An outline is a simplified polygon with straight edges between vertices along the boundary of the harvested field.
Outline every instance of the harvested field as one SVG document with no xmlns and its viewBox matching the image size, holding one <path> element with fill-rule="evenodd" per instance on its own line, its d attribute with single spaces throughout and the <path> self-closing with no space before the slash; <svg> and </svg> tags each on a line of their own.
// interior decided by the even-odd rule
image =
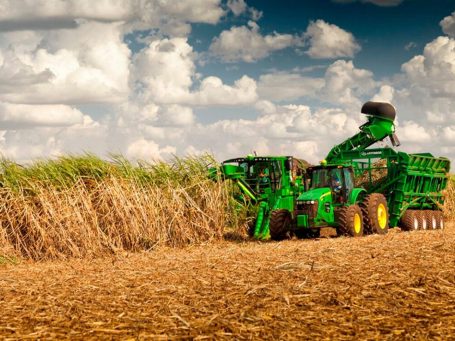
<svg viewBox="0 0 455 341">
<path fill-rule="evenodd" d="M 384 236 L 374 235 L 361 238 L 328 238 L 261 243 L 253 242 L 222 242 L 176 249 L 162 248 L 152 252 L 130 253 L 94 260 L 73 260 L 38 263 L 24 261 L 18 265 L 0 265 L 0 335 L 4 338 L 139 339 L 315 339 L 451 339 L 455 337 L 455 226 L 451 224 L 447 229 L 434 231 L 401 232 L 397 229 Z"/>
</svg>

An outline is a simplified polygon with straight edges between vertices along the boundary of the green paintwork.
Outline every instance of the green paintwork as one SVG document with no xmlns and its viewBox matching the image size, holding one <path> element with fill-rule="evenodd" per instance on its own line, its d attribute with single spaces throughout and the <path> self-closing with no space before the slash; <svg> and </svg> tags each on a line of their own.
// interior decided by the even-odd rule
<svg viewBox="0 0 455 341">
<path fill-rule="evenodd" d="M 282 209 L 288 210 L 294 219 L 294 213 L 295 199 L 303 190 L 302 179 L 292 174 L 292 166 L 294 159 L 289 156 L 248 156 L 245 158 L 237 158 L 224 161 L 218 169 L 224 179 L 229 179 L 235 182 L 243 194 L 242 198 L 238 198 L 239 202 L 249 201 L 256 206 L 256 222 L 253 235 L 257 239 L 266 239 L 270 238 L 270 214 L 273 210 Z"/>
<path fill-rule="evenodd" d="M 359 128 L 360 132 L 341 143 L 333 147 L 319 167 L 313 169 L 335 168 L 350 169 L 355 177 L 369 178 L 369 185 L 365 188 L 353 188 L 345 202 L 337 204 L 330 195 L 330 201 L 324 196 L 327 190 L 314 189 L 302 194 L 297 200 L 297 228 L 317 227 L 324 223 L 328 226 L 336 226 L 335 217 L 330 213 L 338 206 L 346 206 L 361 202 L 364 196 L 371 193 L 382 193 L 387 199 L 389 212 L 390 226 L 396 226 L 404 213 L 408 208 L 437 210 L 441 208 L 443 204 L 442 191 L 446 188 L 450 163 L 449 159 L 441 157 L 437 158 L 428 153 L 416 154 L 409 154 L 402 152 L 398 152 L 388 147 L 372 149 L 368 147 L 388 137 L 395 143 L 396 139 L 394 135 L 395 129 L 394 123 L 391 119 L 368 114 L 366 123 Z M 317 215 L 311 219 L 305 214 L 305 210 L 299 210 L 299 202 L 312 200 L 318 203 Z M 373 171 L 382 171 L 387 173 L 385 177 L 375 183 L 373 177 Z M 386 165 L 378 165 L 377 160 L 385 160 Z M 333 193 L 333 189 L 327 189 Z"/>
</svg>

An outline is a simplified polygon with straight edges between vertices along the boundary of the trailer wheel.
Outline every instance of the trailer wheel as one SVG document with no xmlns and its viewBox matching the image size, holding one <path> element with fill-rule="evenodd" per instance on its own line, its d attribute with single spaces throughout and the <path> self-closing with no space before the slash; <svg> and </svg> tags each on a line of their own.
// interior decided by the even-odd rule
<svg viewBox="0 0 455 341">
<path fill-rule="evenodd" d="M 428 229 L 434 230 L 438 228 L 437 225 L 438 225 L 437 220 L 437 211 L 429 210 L 428 210 L 424 212 L 426 219 Z"/>
<path fill-rule="evenodd" d="M 437 224 L 437 229 L 444 229 L 444 219 L 443 212 L 441 211 L 435 211 L 435 213 Z"/>
<path fill-rule="evenodd" d="M 281 240 L 289 238 L 291 221 L 291 215 L 289 211 L 285 209 L 280 209 L 278 210 L 274 210 L 271 212 L 270 223 L 269 227 L 271 239 L 276 240 Z"/>
<path fill-rule="evenodd" d="M 362 212 L 363 216 L 364 228 L 367 233 L 386 234 L 388 230 L 389 220 L 389 216 L 386 198 L 382 194 L 378 193 L 374 193 L 365 197 L 364 201 L 360 205 Z"/>
<path fill-rule="evenodd" d="M 419 224 L 417 219 L 416 212 L 415 210 L 406 210 L 401 219 L 401 226 L 402 230 L 407 231 L 418 230 L 419 228 Z"/>
<path fill-rule="evenodd" d="M 352 206 L 343 207 L 337 210 L 337 216 L 336 218 L 338 226 L 337 230 L 338 234 L 344 234 L 349 235 L 354 237 L 358 237 L 363 235 L 364 229 L 363 218 L 361 208 L 357 205 L 350 205 Z"/>
<path fill-rule="evenodd" d="M 427 218 L 426 211 L 421 210 L 416 212 L 417 219 L 418 223 L 418 229 L 421 230 L 427 230 L 428 226 L 427 222 Z"/>
</svg>

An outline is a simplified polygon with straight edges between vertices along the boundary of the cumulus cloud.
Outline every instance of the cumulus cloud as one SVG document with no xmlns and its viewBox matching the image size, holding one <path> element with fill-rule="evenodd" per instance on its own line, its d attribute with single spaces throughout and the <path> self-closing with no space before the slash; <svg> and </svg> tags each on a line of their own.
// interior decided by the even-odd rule
<svg viewBox="0 0 455 341">
<path fill-rule="evenodd" d="M 0 48 L 2 49 L 3 61 L 0 71 L 0 98 L 6 101 L 20 103 L 69 103 L 92 102 L 117 102 L 125 99 L 128 94 L 129 60 L 130 51 L 122 40 L 122 36 L 118 24 L 111 24 L 87 22 L 72 30 L 49 31 L 38 33 L 4 33 L 0 40 Z M 16 45 L 11 43 L 22 37 L 26 40 Z"/>
<path fill-rule="evenodd" d="M 245 76 L 234 82 L 232 86 L 224 84 L 220 78 L 212 76 L 207 77 L 201 80 L 199 87 L 192 91 L 193 80 L 195 71 L 194 56 L 193 50 L 185 38 L 160 39 L 152 42 L 149 47 L 140 52 L 135 59 L 135 74 L 136 84 L 142 101 L 152 101 L 156 103 L 175 104 L 188 104 L 201 106 L 214 105 L 239 105 L 253 103 L 257 98 L 255 81 L 249 77 Z M 179 70 L 178 74 L 174 70 Z"/>
<path fill-rule="evenodd" d="M 280 101 L 285 100 L 294 100 L 300 98 L 311 98 L 315 97 L 319 90 L 324 86 L 325 82 L 323 78 L 306 77 L 301 75 L 300 73 L 292 72 L 285 72 L 277 72 L 265 74 L 259 77 L 258 88 L 258 93 L 261 98 L 266 98 L 270 100 L 276 100 Z"/>
<path fill-rule="evenodd" d="M 310 23 L 303 37 L 308 41 L 310 47 L 305 53 L 312 58 L 320 59 L 325 58 L 353 57 L 361 48 L 355 39 L 352 33 L 348 32 L 333 24 L 331 24 L 319 19 L 319 20 Z"/>
<path fill-rule="evenodd" d="M 188 34 L 190 27 L 186 24 L 197 22 L 215 24 L 225 14 L 220 5 L 220 0 L 190 0 L 178 2 L 174 1 L 146 0 L 103 0 L 99 1 L 81 0 L 7 0 L 2 2 L 0 9 L 0 30 L 6 31 L 25 30 L 47 30 L 77 27 L 80 19 L 92 20 L 104 22 L 125 22 L 133 27 L 138 29 L 157 28 L 166 33 Z"/>
<path fill-rule="evenodd" d="M 399 78 L 397 90 L 394 96 L 395 100 L 404 111 L 407 119 L 415 119 L 416 115 L 426 116 L 430 118 L 430 122 L 440 122 L 443 120 L 447 123 L 455 122 L 455 102 L 454 98 L 455 94 L 455 40 L 446 36 L 441 36 L 426 45 L 421 55 L 417 55 L 407 62 L 402 65 L 402 73 Z"/>
<path fill-rule="evenodd" d="M 337 60 L 328 66 L 323 77 L 307 77 L 297 70 L 294 72 L 277 72 L 261 75 L 258 84 L 258 92 L 261 98 L 280 101 L 301 99 L 312 100 L 316 100 L 323 103 L 329 103 L 336 106 L 351 109 L 358 109 L 364 100 L 373 96 L 380 83 L 375 81 L 373 73 L 369 70 L 356 68 L 352 61 Z M 387 91 L 385 87 L 382 91 Z"/>
<path fill-rule="evenodd" d="M 18 129 L 33 126 L 71 126 L 79 123 L 83 123 L 84 115 L 79 110 L 63 105 L 27 105 L 21 104 L 1 103 L 0 101 L 0 129 Z"/>
<path fill-rule="evenodd" d="M 132 142 L 128 147 L 126 153 L 127 157 L 133 160 L 145 160 L 149 161 L 154 160 L 161 160 L 167 158 L 171 155 L 177 153 L 175 147 L 170 146 L 166 146 L 162 148 L 156 143 L 153 141 L 142 138 Z"/>
<path fill-rule="evenodd" d="M 232 11 L 235 16 L 238 16 L 246 11 L 248 6 L 247 5 L 244 0 L 228 0 L 227 4 L 228 8 Z"/>
<path fill-rule="evenodd" d="M 298 39 L 290 34 L 280 34 L 276 32 L 268 35 L 261 35 L 259 25 L 253 21 L 249 21 L 247 26 L 235 26 L 228 30 L 223 31 L 219 36 L 214 38 L 210 46 L 210 51 L 215 55 L 227 62 L 234 62 L 239 60 L 250 63 L 269 56 L 271 52 L 284 49 L 289 47 L 296 43 Z"/>
<path fill-rule="evenodd" d="M 262 16 L 262 11 L 260 11 L 253 7 L 248 6 L 244 0 L 228 0 L 227 5 L 227 6 L 232 12 L 235 16 L 238 16 L 244 13 L 248 12 L 250 16 L 253 21 L 258 21 Z"/>
<path fill-rule="evenodd" d="M 394 96 L 395 90 L 392 86 L 388 85 L 385 85 L 381 86 L 378 93 L 374 95 L 371 101 L 382 102 L 389 102 L 389 103 L 393 102 L 393 98 Z"/>
<path fill-rule="evenodd" d="M 449 16 L 445 17 L 440 23 L 441 26 L 444 33 L 452 37 L 455 37 L 455 12 L 454 12 Z"/>
<path fill-rule="evenodd" d="M 337 60 L 327 68 L 325 75 L 325 83 L 321 91 L 321 98 L 330 103 L 344 106 L 355 109 L 360 107 L 362 103 L 362 98 L 364 98 L 376 88 L 377 84 L 374 79 L 371 71 L 364 69 L 359 69 L 355 67 L 352 61 Z"/>
</svg>

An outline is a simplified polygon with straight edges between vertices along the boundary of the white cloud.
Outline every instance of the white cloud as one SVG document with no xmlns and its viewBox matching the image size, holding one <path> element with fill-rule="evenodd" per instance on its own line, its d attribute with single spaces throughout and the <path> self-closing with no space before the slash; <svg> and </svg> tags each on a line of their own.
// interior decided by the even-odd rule
<svg viewBox="0 0 455 341">
<path fill-rule="evenodd" d="M 97 102 L 118 102 L 124 100 L 128 94 L 129 61 L 130 51 L 122 40 L 122 36 L 118 24 L 91 23 L 81 24 L 77 29 L 52 31 L 31 34 L 25 33 L 6 33 L 2 35 L 0 45 L 2 49 L 3 63 L 0 69 L 0 99 L 11 102 L 22 103 L 64 103 Z M 11 43 L 22 37 L 26 37 L 26 42 L 19 43 L 17 47 Z"/>
<path fill-rule="evenodd" d="M 135 59 L 134 74 L 140 94 L 140 101 L 152 101 L 156 103 L 195 105 L 201 106 L 214 105 L 238 105 L 254 103 L 257 98 L 255 81 L 249 77 L 245 76 L 234 82 L 232 86 L 224 84 L 220 78 L 212 76 L 202 79 L 198 89 L 191 91 L 195 74 L 194 54 L 192 48 L 185 38 L 174 38 L 170 39 L 157 40 L 151 43 L 149 47 L 140 52 Z"/>
<path fill-rule="evenodd" d="M 6 0 L 1 2 L 0 11 L 0 30 L 47 30 L 63 28 L 74 28 L 78 26 L 78 20 L 83 19 L 105 22 L 126 22 L 129 26 L 140 29 L 157 28 L 164 33 L 188 34 L 190 29 L 187 23 L 193 23 L 198 22 L 216 24 L 225 13 L 221 7 L 220 0 L 197 0 L 175 1 L 145 0 L 100 0 L 96 1 L 86 0 Z"/>
<path fill-rule="evenodd" d="M 356 69 L 352 61 L 337 60 L 327 68 L 325 75 L 325 84 L 321 90 L 320 98 L 330 103 L 340 105 L 358 110 L 363 102 L 362 98 L 364 98 L 370 94 L 376 88 L 377 84 L 374 80 L 372 71 L 364 69 Z"/>
<path fill-rule="evenodd" d="M 309 24 L 305 33 L 304 37 L 308 42 L 310 46 L 308 50 L 304 52 L 312 58 L 320 59 L 325 58 L 329 59 L 343 57 L 353 57 L 361 48 L 359 44 L 356 41 L 352 33 L 348 32 L 333 24 L 330 24 L 320 19 Z"/>
<path fill-rule="evenodd" d="M 359 69 L 355 67 L 352 61 L 337 60 L 327 67 L 325 72 L 324 77 L 308 77 L 298 70 L 291 72 L 277 72 L 261 75 L 258 84 L 258 93 L 261 98 L 265 98 L 269 100 L 283 101 L 287 101 L 299 99 L 308 100 L 315 100 L 325 104 L 329 103 L 336 106 L 359 111 L 361 104 L 366 100 L 372 97 L 380 84 L 374 80 L 374 76 L 371 71 L 364 69 Z M 378 95 L 385 96 L 384 91 L 390 90 L 385 86 Z"/>
<path fill-rule="evenodd" d="M 126 156 L 131 159 L 136 160 L 144 160 L 148 161 L 155 160 L 160 160 L 165 159 L 172 155 L 176 153 L 175 147 L 170 146 L 166 146 L 162 148 L 156 143 L 154 141 L 148 140 L 141 138 L 131 143 L 128 147 L 126 152 Z"/>
<path fill-rule="evenodd" d="M 454 12 L 449 16 L 445 17 L 440 23 L 441 26 L 444 33 L 452 37 L 455 37 L 455 12 Z"/>
<path fill-rule="evenodd" d="M 261 98 L 266 98 L 270 100 L 292 100 L 301 98 L 315 97 L 316 93 L 324 86 L 325 82 L 323 78 L 319 78 L 305 77 L 298 73 L 284 72 L 276 72 L 274 73 L 265 74 L 260 76 L 258 84 L 258 93 Z"/>
<path fill-rule="evenodd" d="M 428 142 L 431 138 L 430 134 L 426 130 L 425 128 L 421 126 L 417 123 L 412 121 L 404 121 L 403 125 L 400 125 L 399 130 L 399 135 L 401 140 L 405 142 L 414 142 L 421 143 Z"/>
<path fill-rule="evenodd" d="M 374 96 L 371 100 L 371 101 L 382 102 L 388 102 L 392 104 L 395 91 L 395 90 L 392 86 L 388 85 L 383 85 L 382 87 L 381 85 L 379 92 L 376 94 Z"/>
<path fill-rule="evenodd" d="M 251 7 L 246 4 L 245 0 L 228 0 L 227 2 L 227 6 L 232 12 L 235 16 L 238 16 L 246 12 L 248 12 L 250 16 L 253 21 L 257 21 L 261 18 L 263 13 L 255 8 Z"/>
<path fill-rule="evenodd" d="M 232 11 L 235 16 L 238 16 L 246 11 L 248 6 L 247 5 L 244 0 L 228 0 L 227 4 L 228 8 Z"/>
<path fill-rule="evenodd" d="M 191 102 L 196 105 L 223 105 L 227 106 L 234 105 L 251 104 L 255 102 L 257 98 L 256 87 L 256 81 L 247 76 L 243 76 L 239 80 L 235 81 L 233 86 L 225 85 L 220 78 L 211 76 L 204 79 L 202 81 L 198 91 L 193 94 Z"/>
<path fill-rule="evenodd" d="M 29 105 L 19 104 L 1 103 L 0 101 L 0 129 L 15 129 L 33 126 L 71 126 L 79 123 L 83 123 L 84 117 L 82 113 L 78 110 L 64 105 Z"/>
<path fill-rule="evenodd" d="M 241 60 L 250 63 L 269 56 L 271 52 L 284 49 L 293 45 L 297 42 L 297 38 L 290 34 L 280 34 L 276 32 L 265 36 L 261 35 L 259 26 L 253 21 L 249 21 L 247 26 L 235 26 L 228 30 L 223 31 L 219 36 L 214 38 L 210 47 L 210 51 L 227 62 L 232 62 Z"/>
</svg>

